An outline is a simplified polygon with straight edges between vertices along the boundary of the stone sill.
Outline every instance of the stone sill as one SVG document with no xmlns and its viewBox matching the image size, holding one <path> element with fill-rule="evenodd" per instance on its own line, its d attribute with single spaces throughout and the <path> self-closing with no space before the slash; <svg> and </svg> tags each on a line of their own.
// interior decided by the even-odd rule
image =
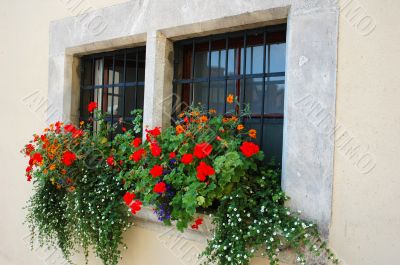
<svg viewBox="0 0 400 265">
<path fill-rule="evenodd" d="M 172 230 L 179 234 L 179 236 L 185 239 L 202 243 L 207 243 L 207 240 L 211 238 L 212 234 L 213 225 L 212 224 L 212 219 L 209 215 L 199 214 L 199 216 L 203 219 L 203 223 L 198 230 L 188 228 L 183 232 L 178 231 L 175 226 L 174 221 L 171 226 L 166 226 L 163 222 L 159 221 L 156 215 L 153 211 L 152 207 L 146 206 L 141 209 L 134 217 L 135 225 L 141 227 L 154 231 L 162 233 L 167 233 Z"/>
<path fill-rule="evenodd" d="M 154 214 L 152 207 L 148 206 L 144 207 L 133 217 L 134 221 L 134 225 L 140 227 L 154 231 L 160 233 L 160 237 L 168 234 L 168 237 L 172 238 L 172 235 L 174 238 L 178 237 L 187 240 L 194 241 L 199 243 L 206 244 L 208 239 L 212 237 L 213 224 L 212 223 L 212 217 L 209 215 L 199 214 L 199 216 L 203 218 L 203 223 L 197 231 L 191 228 L 187 228 L 183 233 L 177 230 L 174 222 L 171 226 L 167 226 L 162 222 L 158 220 L 156 214 Z M 283 265 L 295 264 L 295 254 L 286 246 L 282 246 L 279 256 L 282 262 L 280 263 Z M 261 252 L 257 252 L 255 255 L 256 258 L 264 258 L 261 254 Z"/>
</svg>

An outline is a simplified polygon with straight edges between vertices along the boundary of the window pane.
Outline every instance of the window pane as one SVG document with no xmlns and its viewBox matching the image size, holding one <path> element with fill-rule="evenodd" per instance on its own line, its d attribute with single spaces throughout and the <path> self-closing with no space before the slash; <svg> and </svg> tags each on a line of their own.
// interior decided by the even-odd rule
<svg viewBox="0 0 400 265">
<path fill-rule="evenodd" d="M 273 78 L 269 78 L 271 79 L 268 83 L 266 78 L 266 90 L 264 102 L 265 102 L 264 113 L 267 114 L 282 116 L 284 111 L 284 92 L 285 90 L 284 77 L 277 77 Z M 276 79 L 280 79 L 281 80 L 276 80 Z"/>
<path fill-rule="evenodd" d="M 137 90 L 136 107 L 136 109 L 143 109 L 144 95 L 144 86 L 137 86 L 136 90 Z"/>
<path fill-rule="evenodd" d="M 135 87 L 126 87 L 125 90 L 125 99 L 124 116 L 126 117 L 131 116 L 130 112 L 135 109 L 136 96 L 136 92 Z"/>
<path fill-rule="evenodd" d="M 250 108 L 252 113 L 255 114 L 261 114 L 263 101 L 262 102 L 263 94 L 263 79 L 261 78 L 248 78 L 250 79 L 246 79 L 246 84 L 244 96 L 244 103 L 250 104 Z"/>
<path fill-rule="evenodd" d="M 225 81 L 215 81 L 210 83 L 210 104 L 209 109 L 214 109 L 220 114 L 224 112 L 224 106 L 226 101 L 225 98 Z"/>
<path fill-rule="evenodd" d="M 254 74 L 263 73 L 263 66 L 264 46 L 255 46 L 247 48 L 246 61 L 246 74 Z"/>
<path fill-rule="evenodd" d="M 145 78 L 145 50 L 139 50 L 138 55 L 138 78 L 137 82 L 144 82 Z"/>
<path fill-rule="evenodd" d="M 208 82 L 202 82 L 198 83 L 194 83 L 193 86 L 193 103 L 196 105 L 200 104 L 202 106 L 206 106 L 208 102 Z"/>
<path fill-rule="evenodd" d="M 270 161 L 273 157 L 274 158 L 276 165 L 280 165 L 282 161 L 282 150 L 283 128 L 283 119 L 264 119 L 263 140 L 262 151 L 263 149 L 265 153 L 265 157 L 266 161 Z"/>
<path fill-rule="evenodd" d="M 90 113 L 89 113 L 87 108 L 88 104 L 92 101 L 93 91 L 94 90 L 84 89 L 82 90 L 81 91 L 81 116 L 84 118 L 86 118 L 90 116 Z"/>
<path fill-rule="evenodd" d="M 208 77 L 208 69 L 209 65 L 208 58 L 208 42 L 198 43 L 196 41 L 195 46 L 195 53 L 194 72 L 194 76 L 195 78 L 202 77 Z"/>
<path fill-rule="evenodd" d="M 99 59 L 95 60 L 94 78 L 94 84 L 97 85 L 102 85 L 103 83 L 103 59 Z"/>
<path fill-rule="evenodd" d="M 126 82 L 136 82 L 136 50 L 135 52 L 129 51 L 131 52 L 127 52 L 126 59 Z"/>
<path fill-rule="evenodd" d="M 280 44 L 276 44 L 270 45 L 270 71 L 268 71 L 272 73 L 275 72 L 284 72 L 285 70 L 285 62 L 286 50 L 286 46 L 285 42 Z"/>
<path fill-rule="evenodd" d="M 84 60 L 83 67 L 83 75 L 82 79 L 84 87 L 85 86 L 94 84 L 92 82 L 93 71 L 92 64 L 92 60 L 90 59 L 86 60 Z"/>
<path fill-rule="evenodd" d="M 124 83 L 124 54 L 122 53 L 120 53 L 115 56 L 115 69 L 114 84 Z"/>
<path fill-rule="evenodd" d="M 104 84 L 112 84 L 113 82 L 113 56 L 106 56 L 104 59 Z"/>
</svg>

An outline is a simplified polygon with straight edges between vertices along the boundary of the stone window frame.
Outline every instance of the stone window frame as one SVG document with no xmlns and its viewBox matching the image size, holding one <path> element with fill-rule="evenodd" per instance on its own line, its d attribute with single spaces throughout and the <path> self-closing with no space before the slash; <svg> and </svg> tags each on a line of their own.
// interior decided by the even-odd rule
<svg viewBox="0 0 400 265">
<path fill-rule="evenodd" d="M 173 58 L 173 42 L 182 39 L 283 23 L 287 23 L 285 96 L 282 174 L 282 187 L 291 199 L 288 204 L 294 209 L 301 211 L 302 216 L 316 222 L 319 226 L 324 236 L 328 236 L 331 219 L 333 174 L 336 86 L 338 27 L 339 9 L 335 0 L 312 0 L 308 1 L 282 0 L 267 1 L 263 0 L 234 1 L 222 0 L 189 1 L 185 0 L 165 1 L 138 0 L 107 7 L 77 16 L 50 22 L 50 30 L 48 100 L 48 122 L 59 120 L 77 122 L 79 115 L 79 59 L 82 55 L 129 47 L 146 45 L 146 56 L 144 110 L 144 126 L 169 126 L 172 100 Z"/>
</svg>

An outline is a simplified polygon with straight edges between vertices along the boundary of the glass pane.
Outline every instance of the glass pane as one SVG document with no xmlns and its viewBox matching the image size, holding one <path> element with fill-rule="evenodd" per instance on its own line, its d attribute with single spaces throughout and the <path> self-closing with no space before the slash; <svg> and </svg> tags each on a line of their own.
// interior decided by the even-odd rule
<svg viewBox="0 0 400 265">
<path fill-rule="evenodd" d="M 250 105 L 250 107 L 252 114 L 261 114 L 262 110 L 263 98 L 263 79 L 261 78 L 249 78 L 251 79 L 246 79 L 246 84 L 244 96 L 244 103 L 246 103 Z"/>
<path fill-rule="evenodd" d="M 81 117 L 89 117 L 90 115 L 89 111 L 88 113 L 88 107 L 87 109 L 88 104 L 92 101 L 93 91 L 94 90 L 90 90 L 84 89 L 85 90 L 81 90 Z"/>
<path fill-rule="evenodd" d="M 194 83 L 193 86 L 193 104 L 195 105 L 199 105 L 207 107 L 208 99 L 208 83 L 206 82 L 202 82 L 198 83 Z"/>
<path fill-rule="evenodd" d="M 99 59 L 95 60 L 94 78 L 94 84 L 97 85 L 102 85 L 103 83 L 103 59 Z"/>
<path fill-rule="evenodd" d="M 263 73 L 263 60 L 264 52 L 263 45 L 259 45 L 261 46 L 255 46 L 247 48 L 246 61 L 246 74 L 256 74 Z"/>
<path fill-rule="evenodd" d="M 83 61 L 83 78 L 82 76 L 83 84 L 84 86 L 88 85 L 92 85 L 92 60 L 90 59 L 88 59 Z"/>
<path fill-rule="evenodd" d="M 136 94 L 135 87 L 126 87 L 125 90 L 125 100 L 124 115 L 125 117 L 130 116 L 131 116 L 130 112 L 135 109 Z"/>
<path fill-rule="evenodd" d="M 209 65 L 208 58 L 208 42 L 197 43 L 196 41 L 195 45 L 195 49 L 194 76 L 195 78 L 202 77 L 208 77 L 208 69 Z"/>
<path fill-rule="evenodd" d="M 136 82 L 136 50 L 135 52 L 129 51 L 126 56 L 126 82 Z"/>
<path fill-rule="evenodd" d="M 285 62 L 286 50 L 286 46 L 285 42 L 280 44 L 274 44 L 270 45 L 270 71 L 268 71 L 272 73 L 275 72 L 285 72 Z"/>
<path fill-rule="evenodd" d="M 225 90 L 225 81 L 215 81 L 210 83 L 210 109 L 214 109 L 216 110 L 218 114 L 223 114 L 226 101 Z"/>
<path fill-rule="evenodd" d="M 104 84 L 112 84 L 113 82 L 113 56 L 106 56 L 104 59 Z"/>
<path fill-rule="evenodd" d="M 136 105 L 136 109 L 143 109 L 144 99 L 144 86 L 139 86 L 136 88 L 137 92 Z"/>
<path fill-rule="evenodd" d="M 145 50 L 140 50 L 138 53 L 138 82 L 144 82 L 145 78 Z"/>
<path fill-rule="evenodd" d="M 124 54 L 122 53 L 115 56 L 115 69 L 114 84 L 124 83 Z"/>
<path fill-rule="evenodd" d="M 240 84 L 240 80 L 227 80 L 227 95 L 231 95 L 230 94 L 235 96 L 237 95 L 236 90 L 237 92 L 237 88 Z M 234 104 L 226 104 L 226 112 L 235 112 Z M 224 98 L 225 102 L 226 102 L 226 97 Z"/>
<path fill-rule="evenodd" d="M 266 90 L 264 102 L 265 102 L 264 113 L 264 114 L 268 114 L 280 117 L 283 115 L 284 109 L 284 92 L 285 90 L 284 77 L 275 77 L 270 79 L 268 83 L 266 79 Z M 275 79 L 282 79 L 280 80 L 273 80 Z"/>
<path fill-rule="evenodd" d="M 263 142 L 262 149 L 265 153 L 265 157 L 266 161 L 271 161 L 271 159 L 274 159 L 276 165 L 280 165 L 282 161 L 282 151 L 283 129 L 283 119 L 265 119 L 264 121 L 263 138 Z"/>
</svg>

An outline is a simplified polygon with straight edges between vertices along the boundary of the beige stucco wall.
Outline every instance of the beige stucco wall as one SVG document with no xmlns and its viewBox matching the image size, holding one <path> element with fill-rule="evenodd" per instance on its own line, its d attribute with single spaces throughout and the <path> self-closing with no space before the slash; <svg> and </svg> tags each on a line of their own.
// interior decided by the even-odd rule
<svg viewBox="0 0 400 265">
<path fill-rule="evenodd" d="M 400 54 L 400 30 L 396 16 L 400 9 L 400 1 L 352 0 L 376 21 L 376 28 L 368 36 L 352 25 L 351 15 L 346 15 L 346 9 L 340 15 L 338 63 L 337 110 L 336 117 L 341 129 L 337 135 L 337 147 L 335 151 L 333 213 L 330 241 L 333 248 L 346 265 L 393 265 L 400 264 L 396 255 L 400 245 L 400 192 L 400 181 L 398 155 L 400 141 L 397 137 L 400 132 L 400 109 L 398 101 L 400 97 L 400 76 L 397 71 Z M 30 252 L 26 238 L 27 230 L 23 225 L 24 213 L 21 209 L 29 197 L 31 186 L 25 181 L 24 170 L 26 162 L 18 151 L 34 132 L 38 132 L 45 123 L 45 107 L 38 104 L 29 107 L 23 99 L 35 92 L 46 99 L 48 74 L 48 30 L 50 21 L 77 14 L 66 5 L 66 0 L 3 1 L 0 10 L 0 86 L 1 90 L 0 109 L 2 124 L 0 132 L 0 165 L 1 169 L 0 200 L 0 265 L 45 264 L 48 255 L 38 251 Z M 124 264 L 141 265 L 180 264 L 179 255 L 164 244 L 159 232 L 137 227 L 126 235 L 129 249 L 125 254 Z M 369 152 L 376 162 L 375 167 L 366 173 L 350 159 L 345 139 L 338 136 L 345 132 L 353 138 L 353 143 L 358 143 Z M 122 2 L 122 0 L 85 0 L 85 5 L 94 9 Z M 202 244 L 190 241 L 188 245 L 201 249 Z M 265 264 L 260 259 L 253 264 Z"/>
</svg>

